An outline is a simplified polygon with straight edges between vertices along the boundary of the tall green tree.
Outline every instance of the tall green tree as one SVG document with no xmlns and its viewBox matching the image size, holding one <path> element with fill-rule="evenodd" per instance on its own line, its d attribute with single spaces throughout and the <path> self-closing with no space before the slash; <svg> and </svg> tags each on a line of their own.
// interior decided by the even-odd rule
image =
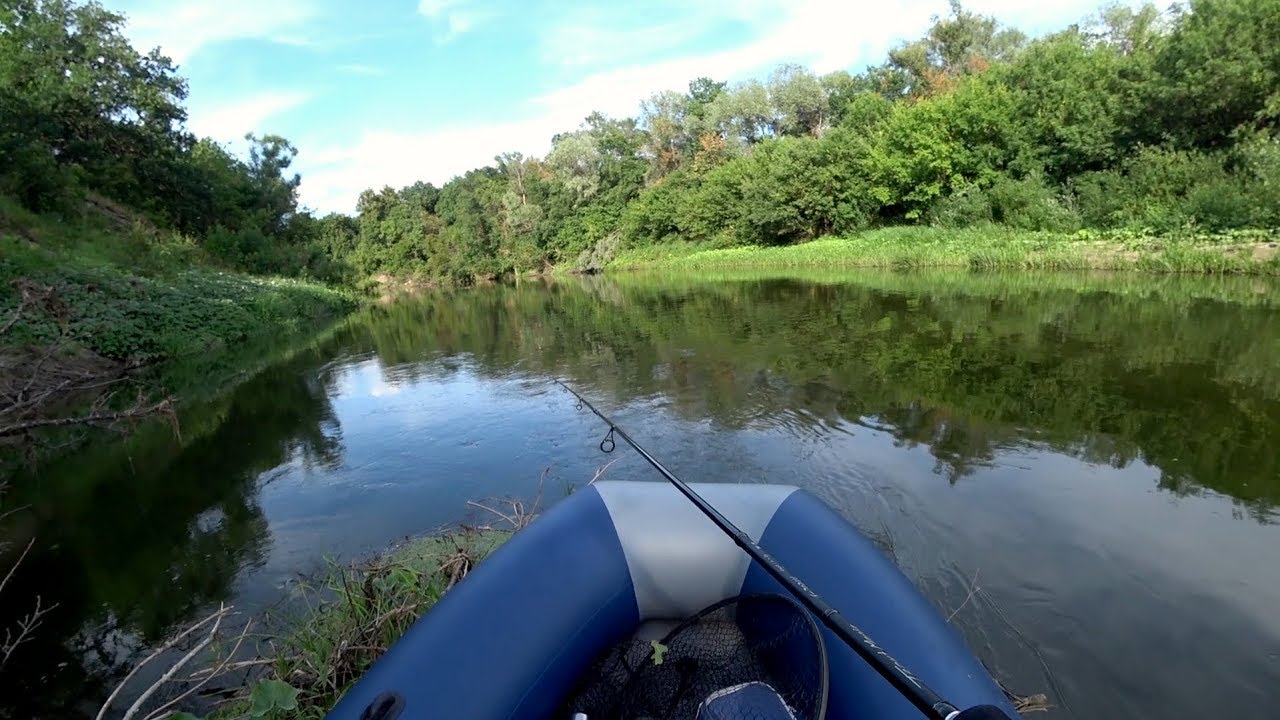
<svg viewBox="0 0 1280 720">
<path fill-rule="evenodd" d="M 188 88 L 170 61 L 156 50 L 143 54 L 134 50 L 122 33 L 124 19 L 93 2 L 79 4 L 66 0 L 8 0 L 0 5 L 0 99 L 4 99 L 6 111 L 0 115 L 0 141 L 7 150 L 16 150 L 22 161 L 1 171 L 18 174 L 11 185 L 49 186 L 49 179 L 39 175 L 68 167 L 89 186 L 122 200 L 148 206 L 157 186 L 163 191 L 173 184 L 175 158 L 188 148 L 192 139 L 181 129 L 186 116 L 182 103 Z"/>
</svg>

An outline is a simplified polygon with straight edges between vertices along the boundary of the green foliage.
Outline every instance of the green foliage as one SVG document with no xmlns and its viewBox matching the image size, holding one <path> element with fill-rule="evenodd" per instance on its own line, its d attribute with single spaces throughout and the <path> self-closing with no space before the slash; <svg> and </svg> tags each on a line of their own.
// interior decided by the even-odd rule
<svg viewBox="0 0 1280 720">
<path fill-rule="evenodd" d="M 64 220 L 39 217 L 0 205 L 0 223 L 18 226 L 20 233 L 40 237 L 43 246 L 34 246 L 19 235 L 0 230 L 0 315 L 6 315 L 19 304 L 18 291 L 11 282 L 18 277 L 55 289 L 69 338 L 81 348 L 102 356 L 138 363 L 209 354 L 267 334 L 286 335 L 308 329 L 351 310 L 355 302 L 344 294 L 319 285 L 293 280 L 257 277 L 208 269 L 199 263 L 200 249 L 175 239 L 164 243 L 150 237 L 98 230 L 91 225 L 68 225 Z M 61 331 L 57 321 L 44 315 L 22 315 L 5 339 L 16 345 L 40 345 L 54 340 Z"/>
<path fill-rule="evenodd" d="M 729 85 L 700 77 L 685 92 L 665 91 L 644 100 L 639 121 L 592 114 L 577 129 L 557 135 L 544 159 L 509 153 L 452 181 L 424 201 L 390 189 L 362 196 L 356 234 L 329 222 L 319 243 L 363 274 L 419 275 L 458 281 L 560 265 L 596 269 L 615 255 L 671 243 L 700 248 L 803 243 L 828 234 L 848 234 L 879 225 L 927 223 L 948 228 L 995 225 L 1019 230 L 1069 233 L 1085 228 L 1195 234 L 1278 224 L 1274 119 L 1280 116 L 1280 96 L 1274 93 L 1274 44 L 1267 44 L 1277 0 L 1202 0 L 1187 11 L 1164 14 L 1152 7 L 1109 7 L 1079 26 L 1034 40 L 955 3 L 920 38 L 893 49 L 886 63 L 856 76 L 840 70 L 820 78 L 795 64 L 778 67 L 768 78 Z M 263 239 L 250 233 L 215 237 L 219 251 L 243 267 L 279 269 L 283 263 L 262 252 Z M 987 248 L 952 259 L 978 267 L 1024 262 L 1022 251 Z M 1113 260 L 1082 259 L 1065 250 L 1057 256 L 1037 251 L 1034 263 L 1112 266 Z M 1183 256 L 1169 263 L 1225 271 L 1217 256 Z M 1220 79 L 1232 94 L 1207 103 L 1199 98 Z M 901 262 L 933 262 L 934 246 Z M 1230 34 L 1238 30 L 1245 41 L 1231 45 Z M 1177 111 L 1162 109 L 1177 97 Z"/>
<path fill-rule="evenodd" d="M 1070 205 L 1070 200 L 1054 190 L 1039 176 L 1017 179 L 1001 175 L 986 187 L 971 185 L 940 199 L 930 207 L 928 214 L 931 224 L 943 227 L 956 228 L 992 223 L 1021 230 L 1067 232 L 1078 230 L 1081 225 L 1080 217 Z"/>
<path fill-rule="evenodd" d="M 57 195 L 72 192 L 80 183 L 148 209 L 155 205 L 150 199 L 155 186 L 165 186 L 175 175 L 175 158 L 189 140 L 179 128 L 185 117 L 186 84 L 169 60 L 155 52 L 140 55 L 123 36 L 123 18 L 94 3 L 79 4 L 71 0 L 13 0 L 0 7 L 0 98 L 6 111 L 0 115 L 0 144 L 19 149 L 20 162 L 0 168 L 8 186 L 29 189 L 19 194 L 35 209 L 51 208 Z"/>
<path fill-rule="evenodd" d="M 287 173 L 297 151 L 286 139 L 271 135 L 260 138 L 249 136 L 248 160 L 238 159 L 210 139 L 198 140 L 184 129 L 186 84 L 169 59 L 156 52 L 139 53 L 124 36 L 124 18 L 95 3 L 72 0 L 15 0 L 0 5 L 0 138 L 0 194 L 13 197 L 28 209 L 78 215 L 85 199 L 109 198 L 136 220 L 178 230 L 201 242 L 214 262 L 237 269 L 342 280 L 346 271 L 311 240 L 312 218 L 297 207 L 298 176 Z"/>
<path fill-rule="evenodd" d="M 1161 80 L 1153 89 L 1153 107 L 1165 133 L 1184 147 L 1222 147 L 1230 145 L 1238 128 L 1276 130 L 1280 125 L 1280 118 L 1274 113 L 1280 78 L 1280 4 L 1272 0 L 1193 0 L 1177 19 L 1155 62 Z"/>
<path fill-rule="evenodd" d="M 350 567 L 331 562 L 323 576 L 296 588 L 306 612 L 281 617 L 267 627 L 272 641 L 258 645 L 265 652 L 266 675 L 253 684 L 248 698 L 215 715 L 219 717 L 260 717 L 276 720 L 288 718 L 321 718 L 332 708 L 342 694 L 423 614 L 469 571 L 510 537 L 510 532 L 488 529 L 419 538 L 390 552 Z M 290 685 L 302 681 L 302 688 Z"/>
<path fill-rule="evenodd" d="M 119 202 L 138 222 L 186 234 L 208 262 L 232 269 L 356 284 L 370 277 L 405 276 L 458 283 L 562 265 L 594 269 L 620 249 L 679 242 L 700 246 L 784 245 L 891 224 L 1000 225 L 1020 230 L 1070 232 L 1083 228 L 1189 234 L 1280 225 L 1276 135 L 1280 127 L 1280 0 L 1199 0 L 1165 14 L 1153 7 L 1113 6 L 1077 26 L 1033 40 L 956 2 L 919 37 L 891 49 L 884 63 L 855 75 L 841 70 L 819 77 L 803 67 L 783 64 L 767 77 L 728 84 L 704 77 L 644 100 L 639 119 L 588 115 L 578 127 L 555 136 L 545 158 L 506 152 L 438 188 L 424 183 L 362 192 L 355 217 L 315 218 L 297 207 L 296 149 L 281 136 L 252 137 L 244 159 L 184 131 L 186 84 L 166 57 L 136 52 L 123 36 L 123 19 L 94 4 L 63 0 L 13 0 L 0 11 L 0 149 L 8 161 L 0 170 L 0 191 L 31 209 L 73 216 L 100 196 Z"/>
<path fill-rule="evenodd" d="M 1199 228 L 1215 231 L 1243 227 L 1273 227 L 1277 224 L 1275 179 L 1280 172 L 1274 140 L 1256 139 L 1242 145 L 1232 154 L 1176 150 L 1164 148 L 1142 148 L 1119 169 L 1085 174 L 1073 180 L 1073 188 L 1082 217 L 1087 225 L 1098 227 L 1150 228 L 1162 232 L 1175 232 Z"/>
<path fill-rule="evenodd" d="M 265 679 L 258 682 L 251 691 L 248 715 L 254 718 L 274 718 L 283 716 L 283 714 L 297 709 L 299 690 L 282 681 L 273 679 Z"/>
</svg>

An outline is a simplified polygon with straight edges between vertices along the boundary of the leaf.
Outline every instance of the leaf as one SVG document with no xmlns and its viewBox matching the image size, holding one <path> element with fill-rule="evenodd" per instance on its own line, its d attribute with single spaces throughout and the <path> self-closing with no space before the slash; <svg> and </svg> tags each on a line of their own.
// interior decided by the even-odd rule
<svg viewBox="0 0 1280 720">
<path fill-rule="evenodd" d="M 203 720 L 200 717 L 187 712 L 176 712 L 167 716 L 165 720 Z"/>
<path fill-rule="evenodd" d="M 266 717 L 275 710 L 291 710 L 297 708 L 297 697 L 299 690 L 279 680 L 263 680 L 256 685 L 251 694 L 251 705 L 249 713 L 251 717 Z"/>
<path fill-rule="evenodd" d="M 665 654 L 668 650 L 668 647 L 656 640 L 650 641 L 653 649 L 652 658 L 654 665 L 659 665 L 663 664 Z"/>
</svg>

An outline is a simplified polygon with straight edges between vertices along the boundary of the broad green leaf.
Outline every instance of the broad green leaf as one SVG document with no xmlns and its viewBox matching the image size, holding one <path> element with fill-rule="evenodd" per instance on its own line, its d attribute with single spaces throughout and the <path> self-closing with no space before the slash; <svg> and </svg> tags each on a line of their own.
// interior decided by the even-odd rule
<svg viewBox="0 0 1280 720">
<path fill-rule="evenodd" d="M 251 705 L 249 713 L 253 717 L 265 717 L 276 710 L 291 710 L 297 708 L 297 697 L 299 690 L 279 680 L 263 680 L 256 685 L 251 694 Z"/>
</svg>

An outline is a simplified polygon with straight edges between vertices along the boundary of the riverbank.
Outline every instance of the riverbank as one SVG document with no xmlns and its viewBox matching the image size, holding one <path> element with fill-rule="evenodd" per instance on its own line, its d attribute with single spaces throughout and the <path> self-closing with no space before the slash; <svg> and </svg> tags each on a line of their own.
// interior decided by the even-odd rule
<svg viewBox="0 0 1280 720">
<path fill-rule="evenodd" d="M 354 295 L 313 282 L 257 276 L 217 269 L 191 240 L 119 217 L 105 219 L 100 214 L 68 219 L 36 215 L 7 202 L 0 205 L 0 378 L 0 441 L 28 446 L 37 440 L 31 433 L 74 427 L 113 425 L 172 410 L 174 393 L 182 394 L 192 382 L 207 380 L 225 357 L 264 339 L 283 340 L 314 331 L 352 311 L 358 304 Z"/>
<path fill-rule="evenodd" d="M 846 238 L 827 237 L 796 245 L 711 248 L 687 244 L 670 244 L 624 250 L 605 266 L 606 271 L 653 270 L 704 270 L 867 267 L 903 269 L 946 268 L 1040 270 L 1099 270 L 1177 273 L 1280 275 L 1280 232 L 1252 231 L 1217 235 L 1194 235 L 1183 238 L 1080 231 L 1073 234 L 1026 232 L 993 226 L 980 228 L 950 229 L 923 227 L 894 227 L 871 230 Z"/>
<path fill-rule="evenodd" d="M 176 652 L 204 634 L 213 639 L 212 652 L 199 658 L 200 668 L 186 667 L 196 653 L 170 659 L 160 679 L 148 687 L 134 687 L 127 676 L 104 708 L 119 712 L 129 705 L 134 713 L 149 712 L 148 717 L 196 718 L 184 712 L 169 716 L 171 710 L 185 708 L 205 710 L 209 718 L 267 717 L 279 720 L 322 717 L 422 614 L 511 536 L 513 531 L 485 528 L 468 528 L 408 540 L 382 554 L 347 565 L 331 563 L 318 578 L 295 585 L 286 606 L 293 609 L 245 622 L 226 605 L 172 638 L 163 648 Z M 211 705 L 198 699 L 214 695 L 222 697 Z M 135 673 L 153 659 L 149 658 L 133 668 Z"/>
</svg>

